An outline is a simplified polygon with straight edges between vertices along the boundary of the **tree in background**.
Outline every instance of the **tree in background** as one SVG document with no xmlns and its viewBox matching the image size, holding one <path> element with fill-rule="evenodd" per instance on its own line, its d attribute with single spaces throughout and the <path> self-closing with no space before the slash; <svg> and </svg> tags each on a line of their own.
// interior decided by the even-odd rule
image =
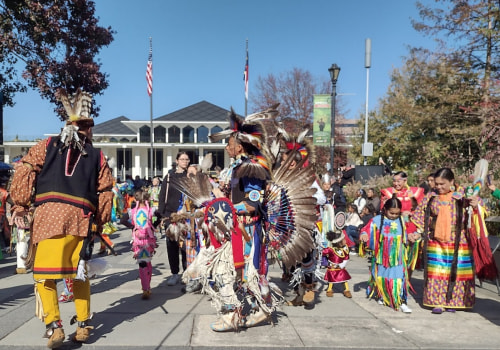
<svg viewBox="0 0 500 350">
<path fill-rule="evenodd" d="M 482 87 L 480 99 L 474 105 L 464 111 L 476 116 L 481 120 L 481 129 L 479 134 L 475 135 L 475 139 L 479 146 L 479 156 L 491 160 L 500 156 L 500 144 L 499 137 L 500 121 L 498 117 L 499 95 L 498 83 L 500 75 L 500 4 L 496 0 L 439 0 L 435 2 L 440 6 L 428 7 L 417 1 L 421 21 L 413 21 L 414 28 L 428 36 L 444 35 L 447 40 L 446 43 L 453 55 L 458 56 L 469 66 L 471 70 L 478 74 Z M 493 163 L 493 167 L 499 166 Z"/>
<path fill-rule="evenodd" d="M 384 98 L 380 101 L 378 110 L 371 113 L 369 120 L 369 140 L 374 143 L 376 156 L 370 159 L 371 164 L 377 164 L 380 156 L 386 159 L 392 157 L 394 167 L 400 169 L 427 169 L 442 166 L 451 166 L 455 168 L 467 168 L 474 165 L 479 149 L 477 137 L 481 128 L 481 118 L 470 111 L 481 97 L 482 91 L 476 74 L 470 71 L 460 58 L 431 53 L 423 49 L 412 49 L 403 67 L 392 72 L 390 85 Z M 361 143 L 356 145 L 357 152 L 361 153 Z M 360 127 L 364 128 L 364 120 L 360 120 Z"/>
<path fill-rule="evenodd" d="M 313 94 L 327 94 L 331 93 L 331 84 L 330 80 L 316 80 L 309 71 L 298 68 L 294 68 L 290 71 L 286 71 L 278 75 L 272 73 L 264 77 L 259 76 L 254 90 L 255 94 L 251 97 L 251 101 L 254 111 L 263 110 L 276 103 L 280 103 L 279 109 L 280 113 L 277 122 L 285 129 L 289 132 L 297 134 L 306 129 L 312 130 L 313 114 Z M 328 147 L 316 147 L 316 159 L 319 167 L 323 173 L 325 170 L 325 164 L 330 162 L 330 152 Z M 344 150 L 336 148 L 335 155 L 337 164 L 345 162 L 346 152 Z M 337 97 L 336 108 L 336 116 L 339 117 L 341 112 L 342 104 L 339 97 Z M 344 137 L 336 130 L 336 142 L 345 142 Z"/>
<path fill-rule="evenodd" d="M 497 0 L 436 0 L 434 6 L 426 6 L 418 0 L 416 4 L 421 21 L 413 20 L 412 23 L 415 29 L 427 36 L 436 37 L 439 42 L 444 43 L 437 35 L 443 35 L 446 39 L 446 45 L 454 55 L 458 55 L 469 64 L 472 70 L 481 73 L 484 86 L 483 93 L 483 102 L 487 102 L 492 91 L 490 90 L 492 79 L 496 80 L 500 79 L 500 21 L 500 8 Z"/>
<path fill-rule="evenodd" d="M 311 129 L 312 125 L 313 109 L 312 99 L 314 94 L 328 93 L 328 81 L 316 82 L 310 72 L 298 68 L 294 68 L 290 71 L 284 72 L 277 76 L 271 73 L 266 77 L 258 77 L 255 90 L 256 94 L 250 99 L 256 110 L 262 110 L 275 103 L 280 102 L 280 113 L 279 120 L 286 129 L 293 133 L 297 133 L 302 131 L 307 128 Z"/>
<path fill-rule="evenodd" d="M 491 159 L 500 154 L 500 121 L 497 117 L 499 98 L 498 82 L 500 77 L 500 12 L 498 1 L 486 0 L 437 0 L 431 5 L 427 6 L 417 1 L 420 19 L 412 22 L 415 29 L 425 35 L 435 37 L 439 47 L 434 52 L 421 48 L 411 48 L 402 68 L 394 70 L 391 76 L 391 83 L 377 110 L 371 111 L 369 126 L 370 139 L 374 144 L 375 157 L 370 159 L 371 164 L 376 164 L 378 157 L 392 156 L 394 168 L 413 170 L 449 166 L 460 171 L 469 172 L 480 157 Z M 361 143 L 354 150 L 361 154 Z M 364 128 L 364 119 L 359 125 Z"/>
<path fill-rule="evenodd" d="M 21 75 L 27 82 L 28 86 L 39 91 L 41 97 L 48 100 L 56 106 L 55 110 L 61 120 L 65 119 L 64 111 L 56 96 L 58 89 L 63 88 L 71 94 L 79 87 L 94 95 L 101 94 L 108 86 L 108 76 L 100 70 L 101 66 L 96 57 L 102 47 L 107 46 L 112 42 L 114 32 L 110 27 L 106 28 L 98 26 L 98 20 L 95 16 L 95 2 L 88 0 L 0 0 L 0 29 L 2 33 L 0 40 L 0 67 L 2 88 L 6 105 L 13 106 L 13 97 L 15 93 L 25 91 L 27 87 L 20 80 L 14 67 L 18 61 L 24 62 L 24 70 Z M 97 106 L 93 112 L 96 117 L 99 111 Z"/>
</svg>

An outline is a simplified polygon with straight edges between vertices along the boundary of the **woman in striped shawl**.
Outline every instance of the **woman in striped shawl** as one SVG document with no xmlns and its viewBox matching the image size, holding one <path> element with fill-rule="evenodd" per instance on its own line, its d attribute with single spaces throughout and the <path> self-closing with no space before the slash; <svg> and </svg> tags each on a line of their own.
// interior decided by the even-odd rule
<svg viewBox="0 0 500 350">
<path fill-rule="evenodd" d="M 442 168 L 435 172 L 435 189 L 426 195 L 411 218 L 424 239 L 423 255 L 424 271 L 424 282 L 423 305 L 432 308 L 432 313 L 440 314 L 444 311 L 453 312 L 457 309 L 471 309 L 475 302 L 475 279 L 473 267 L 473 257 L 469 234 L 467 230 L 468 215 L 468 208 L 471 208 L 471 218 L 481 215 L 482 200 L 476 196 L 465 198 L 464 189 L 456 185 L 453 172 L 448 168 Z"/>
</svg>

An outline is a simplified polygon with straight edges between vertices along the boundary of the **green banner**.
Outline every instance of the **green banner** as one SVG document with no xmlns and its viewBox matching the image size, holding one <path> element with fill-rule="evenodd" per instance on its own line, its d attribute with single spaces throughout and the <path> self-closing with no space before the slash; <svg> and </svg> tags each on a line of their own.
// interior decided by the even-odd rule
<svg viewBox="0 0 500 350">
<path fill-rule="evenodd" d="M 319 146 L 330 146 L 331 130 L 331 95 L 327 94 L 322 94 L 320 95 L 314 95 L 313 98 L 314 109 L 313 110 L 313 144 Z"/>
</svg>

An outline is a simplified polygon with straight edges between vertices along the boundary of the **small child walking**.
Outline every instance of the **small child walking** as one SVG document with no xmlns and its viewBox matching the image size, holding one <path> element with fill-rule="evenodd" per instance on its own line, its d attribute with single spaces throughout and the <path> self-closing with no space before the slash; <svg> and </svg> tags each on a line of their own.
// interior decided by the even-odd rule
<svg viewBox="0 0 500 350">
<path fill-rule="evenodd" d="M 349 260 L 349 248 L 346 243 L 345 237 L 343 233 L 336 233 L 332 231 L 329 231 L 325 234 L 327 239 L 331 245 L 323 249 L 322 254 L 328 261 L 328 266 L 324 278 L 329 284 L 326 293 L 327 297 L 333 297 L 334 291 L 332 286 L 336 283 L 344 283 L 344 290 L 343 295 L 348 298 L 352 298 L 352 295 L 349 289 L 348 281 L 352 278 L 345 268 L 347 263 Z"/>
<path fill-rule="evenodd" d="M 412 311 L 407 305 L 408 290 L 411 288 L 409 280 L 408 270 L 411 265 L 408 260 L 410 247 L 409 243 L 414 241 L 417 236 L 415 233 L 415 226 L 410 222 L 405 222 L 401 215 L 402 202 L 393 194 L 393 197 L 385 202 L 383 209 L 381 214 L 376 216 L 364 227 L 360 236 L 360 240 L 367 243 L 368 248 L 373 251 L 371 274 L 367 290 L 368 297 L 377 297 L 380 305 L 387 305 L 396 310 L 400 309 L 403 313 L 411 313 Z"/>
<path fill-rule="evenodd" d="M 158 247 L 152 222 L 153 214 L 153 209 L 149 205 L 149 194 L 141 189 L 134 192 L 135 204 L 134 208 L 129 209 L 128 218 L 122 218 L 121 223 L 132 229 L 132 244 L 133 256 L 139 265 L 139 275 L 143 292 L 142 299 L 149 299 L 151 292 L 150 286 L 152 273 L 152 267 L 151 260 L 156 248 Z"/>
</svg>

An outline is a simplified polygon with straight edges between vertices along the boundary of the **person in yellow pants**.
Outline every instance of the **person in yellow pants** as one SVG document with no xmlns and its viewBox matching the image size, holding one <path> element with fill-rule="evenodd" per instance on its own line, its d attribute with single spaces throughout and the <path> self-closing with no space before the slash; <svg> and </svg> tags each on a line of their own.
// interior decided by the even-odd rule
<svg viewBox="0 0 500 350">
<path fill-rule="evenodd" d="M 89 236 L 90 228 L 102 232 L 102 225 L 110 220 L 113 194 L 111 190 L 114 180 L 104 155 L 101 150 L 94 148 L 91 144 L 93 119 L 89 117 L 92 97 L 79 89 L 71 96 L 61 89 L 58 96 L 68 115 L 68 119 L 59 136 L 49 138 L 41 141 L 31 148 L 16 167 L 11 186 L 11 196 L 14 203 L 12 210 L 12 217 L 16 225 L 20 225 L 31 218 L 31 242 L 26 265 L 32 267 L 37 303 L 37 316 L 45 323 L 46 329 L 44 337 L 48 338 L 47 347 L 57 348 L 63 345 L 65 338 L 59 307 L 56 280 L 70 278 L 74 280 L 73 290 L 76 314 L 71 323 L 79 322 L 72 341 L 83 342 L 88 340 L 92 328 L 89 324 L 90 318 L 90 285 L 87 275 L 86 262 L 92 255 L 92 244 Z"/>
</svg>

